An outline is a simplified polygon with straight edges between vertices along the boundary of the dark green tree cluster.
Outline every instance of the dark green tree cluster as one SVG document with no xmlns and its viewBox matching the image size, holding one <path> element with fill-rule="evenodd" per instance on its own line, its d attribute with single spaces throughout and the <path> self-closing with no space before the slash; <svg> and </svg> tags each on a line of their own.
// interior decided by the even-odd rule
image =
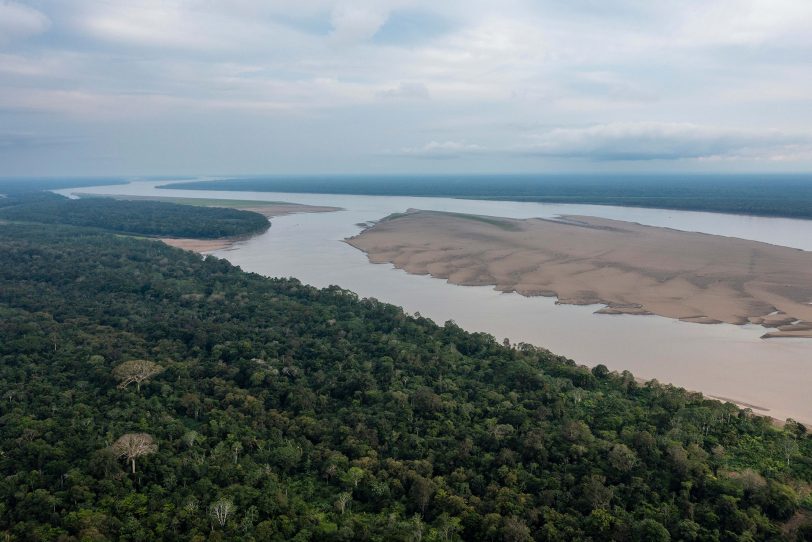
<svg viewBox="0 0 812 542">
<path fill-rule="evenodd" d="M 800 540 L 810 532 L 804 521 L 812 476 L 812 441 L 798 423 L 781 429 L 736 407 L 655 382 L 640 386 L 630 374 L 584 368 L 544 350 L 525 345 L 502 345 L 486 334 L 467 333 L 451 322 L 441 325 L 336 287 L 317 289 L 290 279 L 270 279 L 244 272 L 225 261 L 177 250 L 156 242 L 79 229 L 4 224 L 0 230 L 0 531 L 7 541 L 187 540 L 564 541 L 576 540 L 701 541 Z"/>
<path fill-rule="evenodd" d="M 227 208 L 194 206 L 154 201 L 121 201 L 108 198 L 92 198 L 70 199 L 48 192 L 33 192 L 0 199 L 0 219 L 17 221 L 90 227 L 124 233 L 152 236 L 164 236 L 209 239 L 257 234 L 269 228 L 269 219 L 258 213 Z"/>
</svg>

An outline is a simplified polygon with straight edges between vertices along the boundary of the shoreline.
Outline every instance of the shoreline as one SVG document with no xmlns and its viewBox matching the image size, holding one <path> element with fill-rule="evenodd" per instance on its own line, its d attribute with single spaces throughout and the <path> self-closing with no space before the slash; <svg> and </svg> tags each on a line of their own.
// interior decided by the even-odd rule
<svg viewBox="0 0 812 542">
<path fill-rule="evenodd" d="M 664 384 L 672 384 L 687 390 L 705 390 L 701 392 L 707 399 L 720 400 L 733 403 L 742 408 L 752 408 L 752 406 L 765 405 L 769 406 L 769 409 L 763 408 L 754 409 L 754 415 L 770 418 L 774 423 L 779 425 L 783 422 L 782 418 L 790 417 L 799 420 L 810 420 L 809 415 L 801 415 L 807 410 L 802 408 L 800 412 L 788 406 L 782 406 L 781 398 L 766 393 L 766 398 L 759 393 L 746 393 L 753 390 L 745 386 L 741 388 L 742 394 L 738 394 L 739 387 L 733 386 L 709 386 L 703 385 L 701 380 L 696 379 L 685 381 L 687 380 L 672 379 L 670 373 L 664 374 L 660 371 L 645 368 L 638 365 L 630 366 L 621 364 L 616 360 L 597 358 L 586 356 L 573 352 L 567 352 L 566 348 L 559 350 L 560 346 L 553 351 L 562 353 L 568 357 L 577 361 L 583 360 L 590 364 L 595 363 L 606 363 L 615 370 L 620 370 L 624 368 L 631 370 L 636 374 L 645 375 L 645 379 L 638 377 L 639 381 L 644 382 L 651 379 L 655 379 Z M 487 324 L 482 322 L 474 323 L 468 322 L 468 324 L 464 324 L 466 329 L 473 331 L 480 330 L 487 330 L 491 333 L 503 333 L 497 336 L 510 336 L 513 341 L 513 336 L 509 334 L 510 330 L 501 330 L 497 331 L 489 330 Z M 523 340 L 544 347 L 553 348 L 552 344 L 538 337 L 527 337 L 525 331 L 519 331 L 519 340 Z M 252 247 L 254 244 L 236 246 L 236 252 L 232 253 L 227 252 L 221 253 L 219 255 L 233 261 L 232 258 L 236 257 L 235 264 L 242 264 L 239 255 L 246 247 Z M 344 235 L 351 235 L 352 231 L 357 231 L 361 228 L 367 228 L 371 227 L 372 221 L 360 217 L 356 218 L 354 216 L 351 222 L 356 228 Z M 616 325 L 612 324 L 612 326 L 622 330 L 627 329 L 633 334 L 638 328 L 634 321 L 637 319 L 628 319 L 628 322 Z M 410 305 L 403 300 L 391 299 L 389 301 L 402 306 L 412 307 L 406 310 L 413 311 L 423 311 L 423 307 L 419 303 Z M 349 284 L 344 285 L 358 292 L 366 292 L 362 295 L 374 296 L 383 299 L 387 298 L 382 293 L 378 293 L 366 291 L 361 287 L 355 286 L 355 289 Z M 245 268 L 259 273 L 266 274 L 265 268 L 248 265 Z M 437 319 L 441 323 L 445 317 L 454 318 L 453 313 L 451 316 L 439 315 L 433 315 L 428 311 L 429 317 Z M 758 336 L 758 332 L 754 334 L 752 326 L 750 326 L 749 336 L 754 338 Z M 585 311 L 586 315 L 601 307 L 591 307 Z M 706 380 L 710 384 L 719 381 L 712 378 Z M 676 326 L 681 328 L 702 327 L 700 326 Z M 289 272 L 293 276 L 300 276 L 292 271 Z M 367 257 L 363 256 L 362 261 L 367 261 Z M 625 319 L 605 319 L 608 320 L 627 320 Z M 753 383 L 757 383 L 761 379 L 756 379 Z M 678 331 L 678 335 L 682 336 L 684 334 Z M 249 249 L 249 253 L 257 251 Z M 544 304 L 552 304 L 552 300 Z M 768 341 L 760 341 L 766 345 Z M 802 344 L 807 344 L 805 339 Z M 736 332 L 732 328 L 730 332 Z M 733 398 L 739 398 L 739 400 L 733 400 Z M 502 317 L 507 317 L 507 315 L 502 315 Z M 721 374 L 719 378 L 724 378 Z M 563 312 L 567 313 L 566 308 Z M 643 329 L 647 328 L 644 324 Z M 709 330 L 710 333 L 716 333 Z M 277 232 L 277 235 L 282 232 Z M 336 241 L 329 241 L 333 243 Z M 398 284 L 396 280 L 395 285 Z M 278 227 L 275 223 L 274 226 Z"/>
<path fill-rule="evenodd" d="M 655 378 L 648 379 L 634 376 L 634 380 L 639 384 L 644 386 L 651 382 L 656 382 L 662 385 L 671 385 L 684 390 L 688 393 L 700 394 L 704 398 L 734 405 L 742 410 L 750 410 L 753 415 L 770 419 L 772 424 L 778 427 L 783 427 L 786 423 L 787 419 L 782 419 L 774 417 L 771 413 L 772 409 L 768 407 L 756 405 L 745 401 L 732 398 L 726 396 L 711 394 L 660 381 Z M 803 425 L 808 429 L 812 429 L 812 420 L 808 420 L 792 418 L 795 421 Z"/>
</svg>

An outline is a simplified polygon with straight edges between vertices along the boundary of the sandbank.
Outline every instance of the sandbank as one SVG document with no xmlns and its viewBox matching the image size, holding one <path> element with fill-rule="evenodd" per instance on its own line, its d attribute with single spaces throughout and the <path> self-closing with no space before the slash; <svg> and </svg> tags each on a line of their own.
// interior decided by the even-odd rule
<svg viewBox="0 0 812 542">
<path fill-rule="evenodd" d="M 556 296 L 558 303 L 583 305 L 602 304 L 603 314 L 653 314 L 695 323 L 758 324 L 770 329 L 764 337 L 812 337 L 812 252 L 741 239 L 648 226 L 628 222 L 583 216 L 566 216 L 559 219 L 517 219 L 414 210 L 380 221 L 346 242 L 365 252 L 372 263 L 389 263 L 412 274 L 427 274 L 460 285 L 493 285 L 497 290 L 529 296 Z"/>
</svg>

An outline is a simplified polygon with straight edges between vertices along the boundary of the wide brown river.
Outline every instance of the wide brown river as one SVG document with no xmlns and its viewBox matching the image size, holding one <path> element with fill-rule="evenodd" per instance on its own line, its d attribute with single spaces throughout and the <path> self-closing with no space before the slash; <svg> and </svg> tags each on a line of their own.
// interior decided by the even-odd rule
<svg viewBox="0 0 812 542">
<path fill-rule="evenodd" d="M 789 417 L 812 423 L 812 339 L 759 339 L 766 329 L 760 326 L 706 325 L 685 323 L 655 316 L 595 315 L 596 306 L 556 305 L 552 298 L 531 298 L 497 292 L 489 287 L 454 286 L 442 280 L 408 274 L 389 265 L 370 265 L 365 255 L 342 241 L 360 231 L 362 223 L 377 220 L 389 214 L 415 208 L 522 218 L 577 214 L 625 220 L 643 224 L 743 238 L 812 251 L 812 221 L 678 211 L 599 206 L 526 203 L 429 198 L 267 193 L 156 189 L 157 182 L 141 182 L 122 185 L 65 190 L 60 193 L 122 194 L 289 202 L 343 207 L 343 212 L 292 215 L 273 219 L 271 228 L 263 234 L 215 254 L 247 270 L 270 276 L 294 277 L 315 286 L 339 285 L 366 297 L 374 297 L 442 322 L 450 319 L 466 329 L 542 346 L 587 365 L 602 363 L 615 370 L 629 370 L 639 377 L 651 378 L 753 406 L 755 411 L 783 419 Z"/>
</svg>

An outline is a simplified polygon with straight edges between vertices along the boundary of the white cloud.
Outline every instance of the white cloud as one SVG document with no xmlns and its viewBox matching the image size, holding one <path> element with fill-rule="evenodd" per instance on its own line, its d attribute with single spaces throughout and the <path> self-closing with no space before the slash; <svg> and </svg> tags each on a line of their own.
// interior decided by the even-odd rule
<svg viewBox="0 0 812 542">
<path fill-rule="evenodd" d="M 695 0 L 682 12 L 681 23 L 677 25 L 675 35 L 681 44 L 693 47 L 712 44 L 731 45 L 762 45 L 774 42 L 783 43 L 812 43 L 812 36 L 809 31 L 812 26 L 812 3 L 804 0 L 718 0 L 711 2 Z"/>
<path fill-rule="evenodd" d="M 428 88 L 422 83 L 418 83 L 401 82 L 397 86 L 384 89 L 378 92 L 377 95 L 382 98 L 400 100 L 422 100 L 429 99 L 430 96 Z"/>
<path fill-rule="evenodd" d="M 41 12 L 33 8 L 20 3 L 9 0 L 0 0 L 0 43 L 14 39 L 21 38 L 42 33 L 50 27 L 50 21 L 48 17 Z"/>
<path fill-rule="evenodd" d="M 766 158 L 785 155 L 788 149 L 796 152 L 799 145 L 811 143 L 812 139 L 809 134 L 790 134 L 778 132 L 732 129 L 697 125 L 685 123 L 614 123 L 575 128 L 558 128 L 535 136 L 533 142 L 522 151 L 536 155 L 597 160 L 627 160 L 631 161 L 656 160 L 704 159 L 730 156 L 756 158 Z"/>
<path fill-rule="evenodd" d="M 102 40 L 150 48 L 175 48 L 201 52 L 253 50 L 271 46 L 274 41 L 291 40 L 295 33 L 272 21 L 243 16 L 234 16 L 231 12 L 212 9 L 203 4 L 190 9 L 187 4 L 177 2 L 163 2 L 155 0 L 145 0 L 140 2 L 91 4 L 76 12 L 75 23 L 81 31 Z"/>
<path fill-rule="evenodd" d="M 706 162 L 742 161 L 790 161 L 812 158 L 812 134 L 748 130 L 680 123 L 641 122 L 637 123 L 616 123 L 577 127 L 557 127 L 523 137 L 530 142 L 521 143 L 516 139 L 487 147 L 456 140 L 432 141 L 424 145 L 405 147 L 386 154 L 417 158 L 457 158 L 486 154 L 493 157 L 528 156 L 594 161 L 626 161 L 633 162 L 659 160 L 690 160 Z"/>
<path fill-rule="evenodd" d="M 432 141 L 424 145 L 416 147 L 405 147 L 395 152 L 386 153 L 402 156 L 422 158 L 445 159 L 456 158 L 461 156 L 482 153 L 485 149 L 478 145 L 470 144 L 460 141 L 452 141 Z"/>
<path fill-rule="evenodd" d="M 636 102 L 641 101 L 652 101 L 657 99 L 657 93 L 643 84 L 631 80 L 611 71 L 584 71 L 576 74 L 574 83 L 576 87 L 580 87 L 581 91 L 600 95 L 611 100 Z"/>
<path fill-rule="evenodd" d="M 332 11 L 331 18 L 333 29 L 330 36 L 335 43 L 342 44 L 351 44 L 367 40 L 373 36 L 383 25 L 387 20 L 388 12 L 373 5 L 363 7 L 348 3 L 336 6 Z"/>
</svg>

